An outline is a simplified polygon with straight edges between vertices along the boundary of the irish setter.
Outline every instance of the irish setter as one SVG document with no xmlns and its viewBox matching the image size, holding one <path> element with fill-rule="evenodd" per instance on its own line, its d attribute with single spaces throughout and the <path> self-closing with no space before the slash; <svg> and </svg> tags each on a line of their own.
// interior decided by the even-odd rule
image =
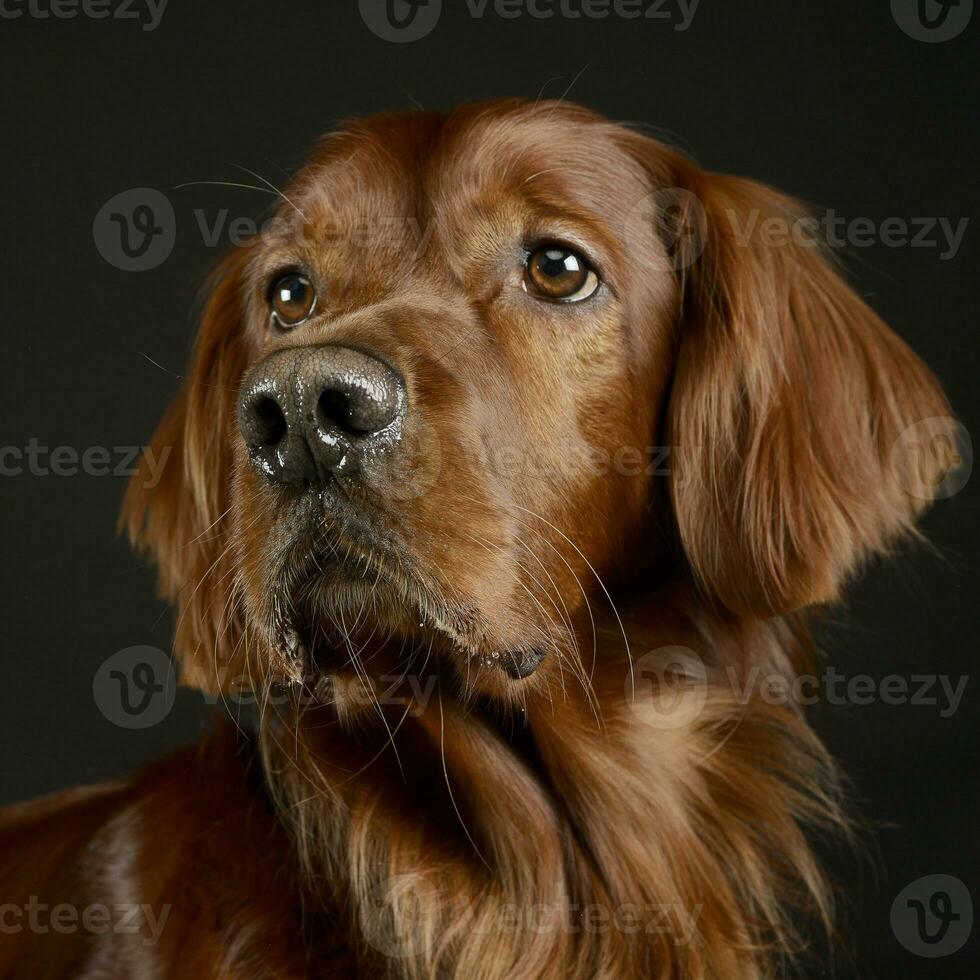
<svg viewBox="0 0 980 980">
<path fill-rule="evenodd" d="M 256 693 L 254 726 L 222 724 L 199 744 L 130 778 L 14 806 L 3 815 L 3 976 L 47 977 L 738 978 L 773 977 L 807 962 L 833 931 L 833 892 L 814 853 L 815 836 L 847 831 L 836 770 L 793 698 L 770 695 L 808 669 L 807 612 L 834 601 L 859 565 L 909 533 L 949 464 L 948 405 L 929 371 L 860 299 L 806 234 L 805 213 L 794 201 L 747 179 L 707 173 L 672 148 L 571 104 L 506 101 L 451 111 L 380 114 L 325 137 L 284 193 L 274 221 L 222 261 L 209 283 L 198 337 L 182 387 L 155 435 L 156 458 L 173 448 L 160 483 L 136 476 L 125 498 L 123 525 L 159 565 L 161 590 L 177 606 L 176 649 L 184 683 L 229 697 Z M 918 454 L 905 451 L 914 426 L 932 427 Z"/>
</svg>

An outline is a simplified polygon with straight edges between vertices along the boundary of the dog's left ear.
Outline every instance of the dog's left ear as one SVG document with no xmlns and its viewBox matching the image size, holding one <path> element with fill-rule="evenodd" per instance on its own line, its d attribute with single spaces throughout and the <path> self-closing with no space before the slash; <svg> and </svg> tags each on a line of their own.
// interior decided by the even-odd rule
<svg viewBox="0 0 980 980">
<path fill-rule="evenodd" d="M 954 423 L 949 406 L 929 370 L 845 283 L 814 239 L 814 226 L 797 203 L 750 180 L 705 173 L 674 155 L 671 178 L 683 191 L 670 219 L 682 292 L 677 359 L 667 410 L 665 436 L 680 461 L 671 479 L 672 506 L 683 551 L 704 592 L 733 610 L 766 615 L 838 599 L 845 579 L 862 561 L 913 530 L 915 517 L 929 502 L 955 456 Z"/>
<path fill-rule="evenodd" d="M 242 271 L 250 255 L 243 245 L 220 262 L 207 282 L 200 327 L 182 386 L 167 411 L 126 490 L 120 523 L 138 549 L 148 552 L 157 564 L 161 595 L 176 605 L 177 619 L 174 644 L 183 683 L 210 691 L 223 690 L 229 681 L 241 675 L 241 627 L 236 606 L 228 594 L 233 582 L 233 558 L 229 544 L 229 512 L 235 409 L 238 388 L 247 363 L 243 333 Z"/>
</svg>

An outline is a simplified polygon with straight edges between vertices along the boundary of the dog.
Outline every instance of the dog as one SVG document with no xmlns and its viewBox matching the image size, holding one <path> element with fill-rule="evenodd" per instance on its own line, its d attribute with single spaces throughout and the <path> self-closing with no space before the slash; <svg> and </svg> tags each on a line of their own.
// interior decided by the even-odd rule
<svg viewBox="0 0 980 980">
<path fill-rule="evenodd" d="M 790 233 L 807 214 L 797 202 L 748 179 L 705 172 L 679 151 L 573 104 L 508 100 L 436 113 L 388 113 L 353 122 L 323 139 L 280 197 L 274 220 L 221 262 L 206 287 L 200 329 L 182 386 L 153 439 L 153 459 L 171 450 L 160 480 L 132 479 L 121 524 L 158 565 L 162 594 L 176 606 L 175 649 L 184 683 L 239 702 L 250 691 L 257 702 L 251 724 L 224 721 L 197 745 L 130 778 L 7 808 L 0 831 L 7 918 L 0 973 L 24 977 L 763 978 L 805 968 L 834 938 L 834 890 L 815 851 L 816 837 L 850 833 L 839 773 L 794 700 L 761 696 L 750 677 L 790 684 L 812 663 L 807 625 L 867 560 L 908 537 L 955 459 L 950 408 L 932 374 L 846 283 L 823 248 Z"/>
</svg>

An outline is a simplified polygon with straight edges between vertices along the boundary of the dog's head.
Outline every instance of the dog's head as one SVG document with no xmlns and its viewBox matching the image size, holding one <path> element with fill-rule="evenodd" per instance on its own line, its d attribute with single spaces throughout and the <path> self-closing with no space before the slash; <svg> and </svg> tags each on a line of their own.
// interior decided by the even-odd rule
<svg viewBox="0 0 980 980">
<path fill-rule="evenodd" d="M 381 114 L 326 138 L 283 194 L 276 220 L 220 264 L 208 288 L 202 326 L 183 388 L 154 438 L 174 451 L 157 487 L 136 476 L 125 507 L 129 529 L 160 561 L 164 591 L 179 605 L 178 644 L 187 680 L 209 687 L 246 672 L 243 656 L 335 669 L 381 646 L 437 658 L 475 689 L 507 693 L 531 675 L 572 663 L 587 594 L 652 591 L 655 582 L 688 574 L 708 601 L 740 615 L 773 615 L 834 599 L 850 570 L 908 528 L 942 473 L 948 440 L 925 440 L 918 460 L 901 451 L 909 426 L 950 414 L 928 371 L 841 280 L 818 248 L 796 233 L 803 213 L 792 201 L 747 180 L 708 174 L 666 146 L 572 106 L 507 102 L 450 113 Z"/>
</svg>

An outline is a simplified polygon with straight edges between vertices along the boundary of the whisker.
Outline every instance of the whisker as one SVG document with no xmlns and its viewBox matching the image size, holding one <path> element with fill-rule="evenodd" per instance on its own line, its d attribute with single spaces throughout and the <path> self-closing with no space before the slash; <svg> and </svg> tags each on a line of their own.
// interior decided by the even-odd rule
<svg viewBox="0 0 980 980">
<path fill-rule="evenodd" d="M 233 164 L 235 166 L 261 181 L 277 195 L 293 208 L 305 221 L 308 220 L 306 216 L 292 200 L 282 191 L 260 174 L 240 164 Z"/>
<path fill-rule="evenodd" d="M 550 548 L 565 566 L 576 583 L 582 595 L 586 610 L 589 616 L 592 635 L 592 661 L 585 685 L 587 694 L 592 704 L 598 723 L 602 728 L 601 706 L 593 688 L 592 682 L 598 659 L 598 636 L 590 597 L 579 576 L 562 553 L 542 532 L 523 521 L 516 519 L 518 523 L 540 539 L 546 546 Z M 580 649 L 576 643 L 576 650 Z"/>
<path fill-rule="evenodd" d="M 549 112 L 548 119 L 562 103 L 573 87 L 588 68 L 591 62 L 586 62 L 569 84 Z"/>
<path fill-rule="evenodd" d="M 174 185 L 173 189 L 182 189 L 191 186 L 222 186 L 236 188 L 248 189 L 265 193 L 271 194 L 275 196 L 276 192 L 266 187 L 253 185 L 237 182 L 214 180 L 197 180 L 195 181 L 189 181 Z"/>
<path fill-rule="evenodd" d="M 438 697 L 440 720 L 440 748 L 443 772 L 448 793 L 454 809 L 461 825 L 475 852 L 487 869 L 492 870 L 477 846 L 463 818 L 454 796 L 451 786 L 445 753 L 445 726 L 440 677 L 440 682 L 438 690 Z"/>
<path fill-rule="evenodd" d="M 567 535 L 541 515 L 534 512 L 515 503 L 514 506 L 533 517 L 537 518 L 550 527 L 572 546 L 589 568 L 604 593 L 617 620 L 624 642 L 627 657 L 629 661 L 630 669 L 631 698 L 635 700 L 635 680 L 633 659 L 624 625 L 617 608 L 608 589 L 589 560 L 580 549 Z"/>
</svg>

